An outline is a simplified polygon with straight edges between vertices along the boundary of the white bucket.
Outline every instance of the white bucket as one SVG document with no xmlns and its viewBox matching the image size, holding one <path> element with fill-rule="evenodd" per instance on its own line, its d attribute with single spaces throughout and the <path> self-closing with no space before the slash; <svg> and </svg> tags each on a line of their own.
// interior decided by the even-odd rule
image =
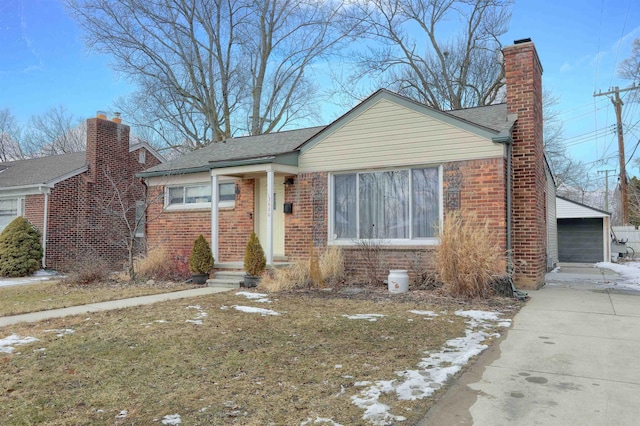
<svg viewBox="0 0 640 426">
<path fill-rule="evenodd" d="M 409 279 L 408 275 L 407 270 L 390 270 L 388 277 L 388 286 L 389 292 L 394 293 L 403 293 L 408 291 Z"/>
</svg>

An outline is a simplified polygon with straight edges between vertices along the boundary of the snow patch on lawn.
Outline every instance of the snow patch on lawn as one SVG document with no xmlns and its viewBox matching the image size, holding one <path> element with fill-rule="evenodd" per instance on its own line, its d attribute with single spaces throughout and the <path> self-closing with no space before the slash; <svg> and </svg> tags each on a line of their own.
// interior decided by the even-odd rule
<svg viewBox="0 0 640 426">
<path fill-rule="evenodd" d="M 13 334 L 3 339 L 0 339 L 0 353 L 11 353 L 15 350 L 15 346 L 20 345 L 24 345 L 32 343 L 39 340 L 37 338 L 31 337 L 21 337 L 17 334 Z"/>
<path fill-rule="evenodd" d="M 312 424 L 323 424 L 328 423 L 329 425 L 336 426 L 342 426 L 341 424 L 336 422 L 329 418 L 325 418 L 317 417 L 314 419 L 309 418 L 306 420 L 300 423 L 300 426 L 304 426 Z"/>
<path fill-rule="evenodd" d="M 187 309 L 195 309 L 199 312 L 198 313 L 193 319 L 189 319 L 184 322 L 191 323 L 197 325 L 202 325 L 203 323 L 202 318 L 204 318 L 208 317 L 208 314 L 202 309 L 200 305 L 191 305 L 186 308 Z"/>
<path fill-rule="evenodd" d="M 636 290 L 640 290 L 640 262 L 627 262 L 623 264 L 608 262 L 595 263 L 595 267 L 602 269 L 608 269 L 620 274 L 623 278 L 623 280 L 614 282 L 615 287 Z"/>
<path fill-rule="evenodd" d="M 73 329 L 47 329 L 49 330 L 44 330 L 44 332 L 55 332 L 57 337 L 62 337 L 67 334 L 71 334 L 75 332 Z"/>
<path fill-rule="evenodd" d="M 487 330 L 495 326 L 510 326 L 510 321 L 500 319 L 500 312 L 494 312 L 467 310 L 469 311 L 458 310 L 455 314 L 467 319 L 466 336 L 448 340 L 440 352 L 430 354 L 419 362 L 416 370 L 396 371 L 400 379 L 375 381 L 372 385 L 370 382 L 355 382 L 354 386 L 369 386 L 357 395 L 351 397 L 353 404 L 365 410 L 363 419 L 374 425 L 390 425 L 407 419 L 403 416 L 392 414 L 388 405 L 379 402 L 379 398 L 383 394 L 395 393 L 399 400 L 414 400 L 428 397 L 444 385 L 449 378 L 460 371 L 463 366 L 473 357 L 479 354 L 489 346 L 482 344 L 486 338 L 500 334 Z"/>
<path fill-rule="evenodd" d="M 182 422 L 181 418 L 179 414 L 175 414 L 171 415 L 165 415 L 161 421 L 162 425 L 178 425 L 182 423 Z"/>
<path fill-rule="evenodd" d="M 260 308 L 245 306 L 233 305 L 232 307 L 237 310 L 242 312 L 249 313 L 258 313 L 262 315 L 263 316 L 269 315 L 273 315 L 277 316 L 281 314 L 272 310 Z"/>
<path fill-rule="evenodd" d="M 380 314 L 366 314 L 346 315 L 346 314 L 341 316 L 351 319 L 357 320 L 362 319 L 367 320 L 371 322 L 375 322 L 380 318 L 384 317 L 384 315 Z"/>
<path fill-rule="evenodd" d="M 237 292 L 236 295 L 245 297 L 256 302 L 263 303 L 272 303 L 272 301 L 268 299 L 268 295 L 266 294 L 259 293 L 243 292 Z"/>
<path fill-rule="evenodd" d="M 433 311 L 414 310 L 410 310 L 407 312 L 417 315 L 432 317 L 437 317 L 440 315 Z"/>
</svg>

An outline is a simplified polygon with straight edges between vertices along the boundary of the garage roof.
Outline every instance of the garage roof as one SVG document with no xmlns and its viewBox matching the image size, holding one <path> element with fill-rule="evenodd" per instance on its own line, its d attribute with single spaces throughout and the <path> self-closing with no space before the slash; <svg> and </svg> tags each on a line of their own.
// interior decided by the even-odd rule
<svg viewBox="0 0 640 426">
<path fill-rule="evenodd" d="M 598 218 L 609 217 L 610 213 L 580 203 L 572 200 L 557 196 L 556 199 L 556 219 L 575 218 Z"/>
</svg>

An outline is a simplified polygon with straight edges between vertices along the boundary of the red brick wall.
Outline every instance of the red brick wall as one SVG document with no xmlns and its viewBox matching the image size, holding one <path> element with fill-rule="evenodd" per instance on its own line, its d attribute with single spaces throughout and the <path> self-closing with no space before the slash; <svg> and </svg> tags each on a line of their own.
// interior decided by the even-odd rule
<svg viewBox="0 0 640 426">
<path fill-rule="evenodd" d="M 285 203 L 293 203 L 293 214 L 285 214 L 285 254 L 291 260 L 309 258 L 312 240 L 314 247 L 325 247 L 327 242 L 328 206 L 328 195 L 327 191 L 328 173 L 304 173 L 296 176 L 289 176 L 294 178 L 294 184 L 285 186 Z"/>
<path fill-rule="evenodd" d="M 508 112 L 518 114 L 518 119 L 513 128 L 512 167 L 513 184 L 512 205 L 512 248 L 516 285 L 535 290 L 543 285 L 546 265 L 546 180 L 544 166 L 544 159 L 542 113 L 542 69 L 534 44 L 529 42 L 509 46 L 504 49 L 506 76 Z"/>
<path fill-rule="evenodd" d="M 164 210 L 164 187 L 159 186 L 149 189 L 155 194 L 161 194 L 153 198 L 155 202 L 148 208 L 147 241 L 150 248 L 162 245 L 168 248 L 170 253 L 183 256 L 189 256 L 196 238 L 201 234 L 205 237 L 207 241 L 211 243 L 211 213 L 210 209 L 200 210 Z M 218 257 L 214 262 L 234 262 L 243 261 L 245 246 L 254 228 L 254 179 L 243 179 L 236 182 L 239 194 L 236 195 L 235 207 L 231 208 L 222 208 L 219 212 L 219 229 L 218 238 L 219 242 Z"/>
<path fill-rule="evenodd" d="M 126 260 L 126 250 L 122 244 L 122 238 L 128 234 L 123 218 L 125 215 L 132 224 L 135 216 L 135 201 L 143 199 L 146 189 L 141 180 L 135 177 L 136 173 L 160 163 L 153 155 L 147 153 L 144 165 L 138 162 L 138 150 L 129 153 L 129 127 L 107 120 L 94 118 L 87 120 L 87 159 L 88 171 L 80 175 L 70 178 L 55 185 L 49 196 L 46 263 L 47 267 L 65 271 L 75 262 L 93 256 L 103 259 L 114 269 L 120 269 Z M 25 203 L 27 218 L 31 220 L 42 230 L 42 220 L 36 223 L 38 217 L 42 217 L 44 206 L 44 196 L 26 196 Z M 109 204 L 116 192 L 121 195 L 126 206 L 123 210 L 117 204 Z"/>
<path fill-rule="evenodd" d="M 497 241 L 506 253 L 506 192 L 505 161 L 502 157 L 491 159 L 473 160 L 444 164 L 444 192 L 459 192 L 459 204 L 445 205 L 445 212 L 458 209 L 476 213 L 480 219 L 488 219 L 491 227 L 495 230 Z M 315 247 L 324 248 L 327 244 L 328 226 L 328 173 L 306 173 L 294 177 L 294 185 L 285 187 L 285 202 L 293 202 L 293 214 L 285 215 L 285 252 L 290 260 L 305 259 L 309 257 L 311 240 Z M 386 248 L 381 254 L 379 275 L 381 280 L 387 275 L 389 269 L 407 269 L 412 280 L 417 273 L 428 268 L 429 259 L 433 254 L 434 246 L 403 246 Z M 343 247 L 347 269 L 351 278 L 357 281 L 366 280 L 368 266 L 355 246 Z"/>
</svg>

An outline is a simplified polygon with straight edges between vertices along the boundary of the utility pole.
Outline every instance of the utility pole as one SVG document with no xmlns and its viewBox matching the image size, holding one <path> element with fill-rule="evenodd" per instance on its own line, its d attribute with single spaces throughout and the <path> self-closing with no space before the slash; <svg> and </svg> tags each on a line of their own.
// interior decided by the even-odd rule
<svg viewBox="0 0 640 426">
<path fill-rule="evenodd" d="M 600 170 L 597 172 L 598 174 L 603 173 L 605 174 L 605 211 L 609 212 L 609 204 L 608 199 L 609 193 L 608 178 L 609 172 L 613 172 L 616 170 L 612 169 L 609 169 L 605 170 Z"/>
<path fill-rule="evenodd" d="M 640 88 L 634 85 L 628 88 L 621 89 L 617 86 L 607 92 L 594 93 L 593 97 L 609 95 L 613 94 L 614 96 L 610 97 L 615 109 L 617 124 L 617 129 L 619 153 L 620 173 L 622 220 L 624 226 L 629 223 L 627 182 L 626 175 L 626 164 L 624 148 L 624 137 L 622 123 L 622 107 L 623 103 L 620 97 L 620 93 L 633 90 Z"/>
</svg>

